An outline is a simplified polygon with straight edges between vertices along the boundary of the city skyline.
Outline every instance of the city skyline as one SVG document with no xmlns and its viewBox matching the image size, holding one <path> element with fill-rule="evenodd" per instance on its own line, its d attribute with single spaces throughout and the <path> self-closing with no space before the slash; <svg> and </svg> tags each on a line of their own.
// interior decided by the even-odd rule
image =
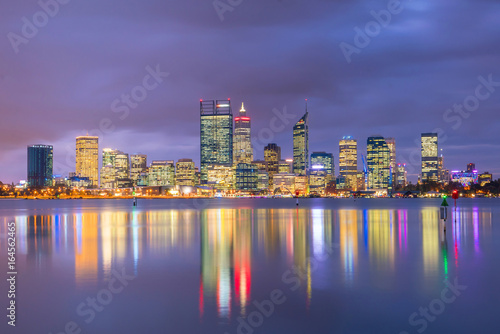
<svg viewBox="0 0 500 334">
<path fill-rule="evenodd" d="M 102 147 L 120 147 L 130 153 L 145 152 L 154 159 L 193 157 L 198 165 L 199 130 L 196 119 L 196 101 L 206 97 L 231 98 L 235 101 L 245 101 L 245 107 L 251 115 L 254 137 L 262 129 L 269 128 L 275 109 L 301 117 L 304 98 L 308 98 L 311 112 L 309 146 L 316 151 L 336 152 L 337 141 L 347 134 L 359 139 L 359 152 L 366 152 L 365 139 L 374 134 L 396 137 L 398 154 L 409 159 L 413 151 L 419 150 L 420 133 L 441 131 L 446 141 L 440 141 L 449 169 L 457 169 L 471 161 L 497 176 L 500 172 L 500 135 L 495 131 L 500 122 L 496 116 L 500 99 L 497 52 L 496 3 L 481 1 L 480 5 L 464 3 L 459 6 L 442 6 L 431 2 L 407 3 L 400 14 L 348 63 L 339 47 L 342 42 L 354 45 L 355 27 L 362 27 L 373 19 L 369 12 L 383 10 L 385 5 L 345 2 L 267 3 L 264 11 L 261 3 L 248 2 L 225 14 L 222 22 L 210 2 L 194 5 L 182 2 L 173 4 L 153 0 L 145 4 L 130 4 L 121 7 L 115 3 L 75 2 L 61 8 L 58 15 L 15 54 L 7 37 L 0 46 L 3 61 L 0 67 L 0 108 L 4 117 L 0 127 L 0 180 L 11 183 L 26 177 L 19 167 L 26 163 L 25 151 L 28 144 L 54 145 L 54 169 L 68 174 L 74 154 L 72 144 L 74 138 L 98 130 Z M 12 32 L 20 35 L 24 16 L 30 17 L 40 9 L 36 3 L 12 3 L 0 16 L 0 29 L 5 37 Z M 280 144 L 284 156 L 291 156 L 292 144 L 288 143 L 289 133 L 281 132 L 268 141 Z M 146 77 L 147 97 L 125 103 L 121 97 L 140 90 Z M 454 106 L 475 102 L 476 87 L 483 98 L 477 107 L 469 105 L 460 112 Z M 479 26 L 487 26 L 480 35 L 469 33 Z M 98 13 L 106 18 L 97 25 L 93 17 Z M 253 152 L 258 157 L 262 156 L 264 143 Z M 418 169 L 408 175 L 411 180 L 416 181 Z M 465 25 L 460 14 L 464 11 L 468 13 Z M 486 140 L 482 133 L 490 133 L 492 137 Z M 89 38 L 72 38 L 68 36 L 93 36 Z"/>
</svg>

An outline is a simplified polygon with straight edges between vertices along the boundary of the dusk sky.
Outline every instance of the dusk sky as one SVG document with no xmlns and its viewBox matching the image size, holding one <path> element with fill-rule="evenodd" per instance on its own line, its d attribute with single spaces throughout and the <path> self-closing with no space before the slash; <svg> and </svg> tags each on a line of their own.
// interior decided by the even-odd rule
<svg viewBox="0 0 500 334">
<path fill-rule="evenodd" d="M 359 140 L 359 156 L 366 153 L 366 139 L 373 134 L 396 138 L 397 162 L 416 162 L 417 166 L 409 170 L 413 182 L 419 172 L 420 133 L 440 130 L 446 169 L 465 169 L 467 163 L 474 162 L 479 172 L 490 171 L 495 179 L 500 176 L 500 2 L 493 0 L 423 0 L 401 1 L 397 14 L 391 14 L 390 22 L 371 34 L 369 44 L 356 47 L 356 26 L 364 31 L 367 23 L 375 20 L 371 12 L 388 11 L 388 1 L 220 0 L 232 9 L 218 13 L 212 0 L 179 1 L 117 1 L 73 0 L 59 6 L 58 12 L 40 25 L 35 36 L 23 37 L 24 16 L 31 23 L 41 8 L 36 0 L 3 1 L 0 13 L 0 182 L 15 182 L 26 178 L 26 145 L 45 144 L 54 146 L 55 174 L 74 172 L 75 137 L 99 130 L 100 124 L 114 129 L 100 136 L 100 148 L 111 147 L 131 154 L 140 152 L 148 155 L 148 161 L 192 158 L 199 166 L 199 99 L 231 99 L 235 115 L 243 102 L 252 121 L 253 136 L 257 138 L 259 131 L 270 126 L 275 110 L 296 116 L 282 132 L 278 131 L 270 141 L 282 146 L 282 158 L 292 157 L 292 126 L 303 114 L 307 97 L 310 116 L 310 152 L 326 151 L 334 154 L 338 173 L 338 141 L 347 134 Z M 147 67 L 170 73 L 122 120 L 112 103 L 142 84 L 148 72 Z M 340 46 L 342 42 L 357 48 L 348 62 Z M 263 159 L 264 140 L 256 140 L 255 159 Z M 453 111 L 453 104 L 467 104 L 462 112 Z"/>
</svg>

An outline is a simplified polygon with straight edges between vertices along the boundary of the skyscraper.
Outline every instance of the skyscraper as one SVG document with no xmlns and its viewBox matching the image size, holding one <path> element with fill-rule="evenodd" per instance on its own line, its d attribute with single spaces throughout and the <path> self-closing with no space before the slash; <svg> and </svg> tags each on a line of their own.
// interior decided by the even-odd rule
<svg viewBox="0 0 500 334">
<path fill-rule="evenodd" d="M 396 167 L 395 178 L 396 182 L 396 186 L 401 187 L 405 187 L 407 183 L 407 177 L 406 164 L 404 164 L 398 163 Z"/>
<path fill-rule="evenodd" d="M 143 154 L 133 154 L 135 155 L 131 155 L 130 160 L 131 164 L 130 175 L 131 181 L 132 179 L 133 186 L 137 186 L 139 180 L 141 175 L 142 174 L 147 172 L 147 155 Z"/>
<path fill-rule="evenodd" d="M 358 170 L 357 163 L 358 158 L 357 153 L 357 140 L 350 136 L 344 136 L 339 143 L 339 175 L 345 179 L 347 184 L 347 188 L 352 189 L 357 189 L 357 168 Z"/>
<path fill-rule="evenodd" d="M 192 187 L 195 186 L 195 163 L 190 159 L 179 159 L 176 165 L 175 176 L 175 182 L 176 186 L 188 186 Z"/>
<path fill-rule="evenodd" d="M 47 145 L 33 145 L 27 147 L 27 173 L 28 185 L 31 187 L 38 187 L 51 186 L 53 178 L 53 146 Z"/>
<path fill-rule="evenodd" d="M 153 160 L 149 168 L 148 179 L 148 186 L 174 186 L 175 176 L 175 167 L 173 161 L 159 161 Z"/>
<path fill-rule="evenodd" d="M 98 136 L 80 136 L 76 138 L 76 174 L 82 177 L 88 177 L 91 182 L 91 187 L 96 188 L 99 184 L 99 163 L 98 140 Z"/>
<path fill-rule="evenodd" d="M 332 153 L 320 152 L 313 152 L 311 155 L 311 167 L 313 168 L 321 166 L 322 169 L 325 169 L 327 174 L 331 176 L 335 175 L 335 171 L 334 158 Z"/>
<path fill-rule="evenodd" d="M 251 119 L 246 115 L 246 111 L 243 102 L 238 116 L 234 118 L 235 123 L 234 132 L 233 157 L 233 162 L 235 166 L 239 163 L 245 163 L 250 164 L 253 160 L 253 149 L 251 141 Z"/>
<path fill-rule="evenodd" d="M 208 176 L 207 171 L 208 165 L 219 164 L 232 166 L 233 162 L 233 117 L 231 107 L 230 100 L 212 100 L 206 101 L 200 100 L 200 141 L 201 183 L 206 184 L 208 180 Z"/>
<path fill-rule="evenodd" d="M 396 173 L 396 145 L 395 138 L 389 137 L 391 138 L 385 138 L 385 140 L 389 148 L 390 154 L 390 167 L 394 176 Z"/>
<path fill-rule="evenodd" d="M 102 155 L 102 166 L 100 176 L 100 181 L 101 188 L 125 188 L 132 187 L 133 185 L 130 175 L 130 166 L 129 155 L 121 151 L 108 148 L 104 148 Z"/>
<path fill-rule="evenodd" d="M 279 166 L 279 162 L 281 159 L 281 149 L 277 144 L 273 143 L 269 143 L 264 149 L 264 156 L 265 160 L 267 163 L 267 170 L 269 177 L 269 184 L 271 187 L 274 174 L 278 173 Z"/>
<path fill-rule="evenodd" d="M 437 182 L 439 178 L 438 165 L 438 133 L 422 133 L 421 136 L 421 178 L 422 182 L 429 181 L 433 181 Z"/>
<path fill-rule="evenodd" d="M 306 105 L 306 112 L 302 118 L 294 125 L 293 130 L 293 173 L 300 175 L 306 175 L 309 167 L 309 158 L 308 127 L 308 119 L 307 102 Z"/>
<path fill-rule="evenodd" d="M 389 176 L 390 172 L 390 150 L 384 138 L 380 136 L 375 136 L 367 138 L 367 157 L 368 179 L 368 187 L 371 189 L 386 189 L 390 188 Z"/>
</svg>

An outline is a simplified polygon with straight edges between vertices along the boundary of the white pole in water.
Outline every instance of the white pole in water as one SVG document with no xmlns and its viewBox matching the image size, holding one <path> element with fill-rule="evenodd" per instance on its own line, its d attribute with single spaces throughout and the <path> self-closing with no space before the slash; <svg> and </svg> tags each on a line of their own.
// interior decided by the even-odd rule
<svg viewBox="0 0 500 334">
<path fill-rule="evenodd" d="M 297 196 L 296 198 L 296 206 L 300 205 L 299 204 L 299 201 Z"/>
</svg>

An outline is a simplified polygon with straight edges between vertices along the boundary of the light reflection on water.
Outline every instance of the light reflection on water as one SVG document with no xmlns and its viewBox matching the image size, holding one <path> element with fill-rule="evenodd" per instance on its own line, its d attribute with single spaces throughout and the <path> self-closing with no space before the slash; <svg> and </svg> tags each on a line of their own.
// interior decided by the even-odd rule
<svg viewBox="0 0 500 334">
<path fill-rule="evenodd" d="M 483 240 L 490 238 L 492 231 L 492 212 L 487 208 L 458 208 L 456 214 L 451 208 L 447 235 L 439 228 L 438 207 L 424 206 L 417 209 L 351 208 L 334 209 L 313 207 L 265 208 L 250 207 L 244 208 L 209 208 L 198 210 L 157 209 L 137 208 L 115 211 L 107 209 L 87 210 L 63 210 L 46 214 L 29 213 L 14 216 L 17 228 L 18 260 L 28 273 L 48 272 L 59 265 L 57 260 L 69 257 L 73 259 L 60 264 L 66 270 L 72 268 L 75 289 L 87 291 L 97 288 L 110 278 L 112 270 L 124 266 L 131 266 L 135 275 L 140 277 L 142 270 L 150 269 L 154 261 L 169 263 L 172 267 L 181 266 L 183 256 L 199 256 L 199 286 L 192 286 L 198 296 L 196 305 L 187 305 L 195 310 L 202 323 L 214 317 L 229 327 L 239 315 L 245 317 L 252 308 L 254 289 L 264 290 L 266 278 L 278 283 L 284 270 L 294 268 L 303 274 L 303 283 L 298 297 L 305 311 L 314 306 L 318 291 L 349 289 L 369 285 L 375 289 L 390 291 L 404 270 L 415 268 L 413 273 L 429 284 L 423 291 L 432 290 L 452 273 L 456 275 L 459 266 L 481 256 Z M 329 258 L 315 267 L 311 265 L 310 258 Z M 8 216 L 0 219 L 1 233 L 5 233 Z M 326 254 L 326 249 L 336 249 L 332 255 Z M 269 264 L 274 268 L 267 272 Z M 169 284 L 166 276 L 164 284 Z"/>
</svg>

